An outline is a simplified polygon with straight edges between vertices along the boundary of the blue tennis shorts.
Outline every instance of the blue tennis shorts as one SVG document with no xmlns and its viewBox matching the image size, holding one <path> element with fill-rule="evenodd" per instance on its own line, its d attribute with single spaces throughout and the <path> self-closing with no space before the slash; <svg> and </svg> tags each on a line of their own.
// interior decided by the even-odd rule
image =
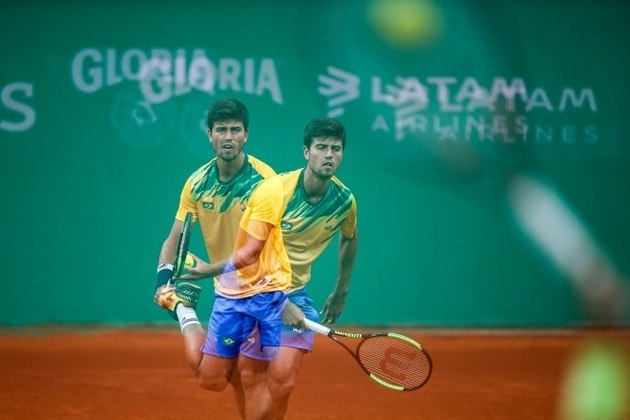
<svg viewBox="0 0 630 420">
<path fill-rule="evenodd" d="M 216 295 L 208 327 L 208 333 L 200 351 L 204 353 L 226 358 L 237 358 L 241 345 L 252 333 L 257 324 L 260 331 L 260 337 L 258 344 L 260 354 L 265 356 L 264 360 L 271 360 L 275 357 L 280 341 L 282 322 L 282 312 L 287 300 L 286 294 L 279 291 L 258 294 L 247 298 L 239 299 L 231 299 Z"/>
<path fill-rule="evenodd" d="M 297 329 L 282 323 L 281 336 L 281 342 L 280 346 L 300 349 L 312 351 L 313 347 L 315 333 L 309 330 Z M 319 321 L 319 315 L 313 304 L 313 300 L 309 297 L 307 289 L 303 288 L 293 292 L 288 295 L 288 300 L 300 308 L 308 319 L 315 321 Z M 274 360 L 260 350 L 259 343 L 261 339 L 258 327 L 253 332 L 241 345 L 240 353 L 251 358 L 261 360 Z"/>
</svg>

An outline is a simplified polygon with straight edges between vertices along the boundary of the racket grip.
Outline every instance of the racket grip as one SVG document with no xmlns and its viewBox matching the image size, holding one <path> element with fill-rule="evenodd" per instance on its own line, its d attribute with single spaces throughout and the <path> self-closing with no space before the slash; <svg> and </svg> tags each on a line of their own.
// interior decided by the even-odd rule
<svg viewBox="0 0 630 420">
<path fill-rule="evenodd" d="M 331 330 L 327 327 L 325 326 L 310 320 L 306 318 L 304 318 L 304 323 L 306 327 L 310 330 L 320 334 L 325 335 L 327 336 L 330 332 Z"/>
</svg>

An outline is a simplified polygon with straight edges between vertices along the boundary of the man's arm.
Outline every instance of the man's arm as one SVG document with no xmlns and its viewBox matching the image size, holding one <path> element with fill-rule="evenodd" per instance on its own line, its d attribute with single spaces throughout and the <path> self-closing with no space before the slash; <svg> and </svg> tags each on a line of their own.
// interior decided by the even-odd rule
<svg viewBox="0 0 630 420">
<path fill-rule="evenodd" d="M 342 312 L 345 306 L 345 299 L 349 289 L 350 279 L 358 247 L 358 231 L 355 227 L 354 235 L 350 238 L 340 235 L 338 254 L 338 272 L 336 284 L 334 290 L 329 296 L 322 310 L 322 320 L 326 323 L 334 323 Z"/>
<path fill-rule="evenodd" d="M 188 273 L 181 276 L 180 279 L 195 280 L 210 277 L 214 277 L 225 272 L 230 272 L 256 263 L 262 251 L 272 227 L 270 223 L 256 222 L 260 225 L 264 224 L 266 226 L 261 231 L 266 231 L 266 237 L 262 240 L 254 237 L 248 233 L 244 233 L 245 241 L 243 245 L 233 252 L 231 257 L 218 262 L 208 264 L 197 257 L 193 255 L 196 263 L 194 267 L 187 268 Z M 262 229 L 258 229 L 259 234 L 261 230 Z"/>
<path fill-rule="evenodd" d="M 176 219 L 175 219 L 169 234 L 163 243 L 162 247 L 160 251 L 158 265 L 167 264 L 171 264 L 174 262 L 177 245 L 179 239 L 179 235 L 181 230 L 182 222 Z"/>
<path fill-rule="evenodd" d="M 159 296 L 164 289 L 173 272 L 173 263 L 175 259 L 176 250 L 182 223 L 180 220 L 175 219 L 172 226 L 171 230 L 162 245 L 159 256 L 158 263 L 156 283 L 156 289 L 154 295 L 154 303 L 159 306 Z"/>
</svg>

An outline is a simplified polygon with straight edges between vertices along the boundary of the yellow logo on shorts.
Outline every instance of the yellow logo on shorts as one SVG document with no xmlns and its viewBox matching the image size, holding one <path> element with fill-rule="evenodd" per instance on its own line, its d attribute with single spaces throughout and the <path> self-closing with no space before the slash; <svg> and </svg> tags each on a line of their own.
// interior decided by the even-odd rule
<svg viewBox="0 0 630 420">
<path fill-rule="evenodd" d="M 231 338 L 227 337 L 225 338 L 223 338 L 223 344 L 228 346 L 232 346 L 235 345 L 235 340 Z"/>
</svg>

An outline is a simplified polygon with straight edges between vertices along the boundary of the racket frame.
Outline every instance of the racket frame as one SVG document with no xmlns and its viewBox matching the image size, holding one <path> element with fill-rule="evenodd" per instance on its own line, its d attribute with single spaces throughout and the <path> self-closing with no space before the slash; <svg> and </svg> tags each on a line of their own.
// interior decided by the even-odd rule
<svg viewBox="0 0 630 420">
<path fill-rule="evenodd" d="M 432 373 L 432 359 L 428 352 L 424 349 L 420 343 L 408 337 L 401 334 L 392 332 L 376 333 L 352 333 L 335 330 L 308 319 L 304 317 L 304 325 L 310 330 L 322 335 L 326 336 L 342 346 L 357 362 L 365 373 L 373 380 L 386 388 L 398 391 L 410 391 L 418 389 L 426 384 L 430 378 Z M 375 337 L 389 337 L 404 341 L 415 347 L 425 356 L 429 367 L 429 371 L 426 378 L 418 385 L 410 388 L 388 382 L 370 371 L 363 363 L 358 355 L 361 346 L 369 339 Z M 342 341 L 336 338 L 337 336 L 352 339 L 361 339 L 355 350 Z"/>
<path fill-rule="evenodd" d="M 172 280 L 178 277 L 183 270 L 190 243 L 190 239 L 193 221 L 193 217 L 192 212 L 186 212 L 180 231 L 173 267 L 173 272 L 171 277 L 167 283 L 167 286 L 172 286 Z"/>
</svg>

